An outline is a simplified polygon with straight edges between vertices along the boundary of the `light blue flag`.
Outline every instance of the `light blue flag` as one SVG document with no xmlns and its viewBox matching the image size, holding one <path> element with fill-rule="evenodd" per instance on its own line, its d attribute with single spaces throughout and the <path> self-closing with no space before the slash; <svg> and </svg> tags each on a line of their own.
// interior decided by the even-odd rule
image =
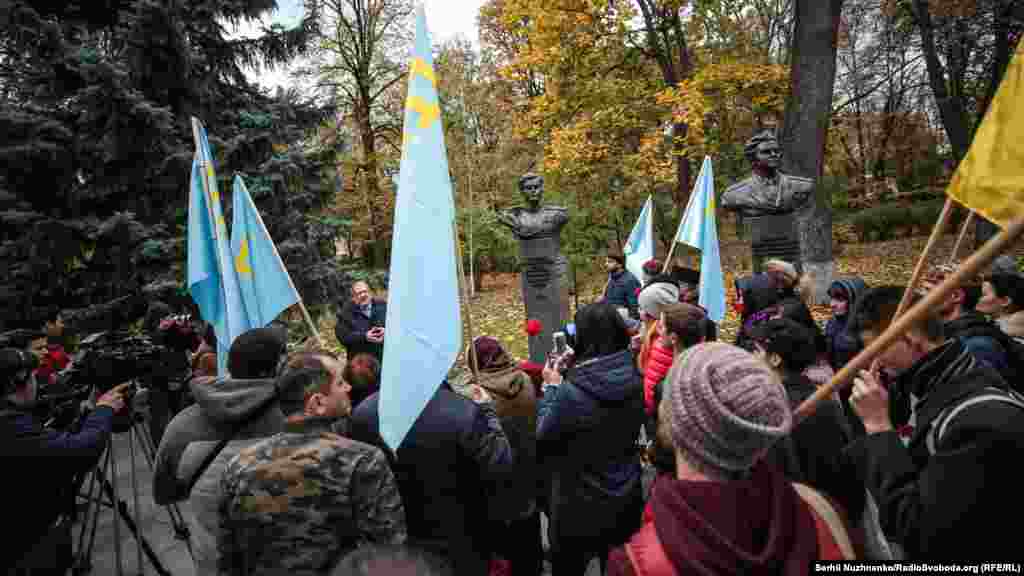
<svg viewBox="0 0 1024 576">
<path fill-rule="evenodd" d="M 236 273 L 249 327 L 260 328 L 269 325 L 282 311 L 299 302 L 300 298 L 241 176 L 236 174 L 233 185 L 233 215 L 231 248 L 233 257 L 233 268 Z"/>
<path fill-rule="evenodd" d="M 432 46 L 427 32 L 424 8 L 419 4 L 416 17 L 416 39 L 411 57 L 398 188 L 395 211 L 379 406 L 381 436 L 392 449 L 397 449 L 451 368 L 461 347 L 462 331 L 454 238 L 454 205 L 437 92 L 437 78 L 433 69 Z"/>
<path fill-rule="evenodd" d="M 217 339 L 218 376 L 227 376 L 227 358 L 231 343 L 249 328 L 232 262 L 227 230 L 222 211 L 212 156 L 205 130 L 197 119 L 192 119 L 197 148 L 192 167 L 188 235 L 187 273 L 189 292 L 199 307 L 202 319 L 213 325 Z"/>
<path fill-rule="evenodd" d="M 709 318 L 717 323 L 723 321 L 726 311 L 726 294 L 720 256 L 716 222 L 714 181 L 712 165 L 710 157 L 706 156 L 693 191 L 675 237 L 675 241 L 689 245 L 701 251 L 701 263 L 699 297 L 699 304 L 707 310 Z"/>
<path fill-rule="evenodd" d="M 626 258 L 625 268 L 634 275 L 642 285 L 645 280 L 643 265 L 654 258 L 655 248 L 653 229 L 653 204 L 652 197 L 649 196 L 631 232 L 623 251 Z"/>
</svg>

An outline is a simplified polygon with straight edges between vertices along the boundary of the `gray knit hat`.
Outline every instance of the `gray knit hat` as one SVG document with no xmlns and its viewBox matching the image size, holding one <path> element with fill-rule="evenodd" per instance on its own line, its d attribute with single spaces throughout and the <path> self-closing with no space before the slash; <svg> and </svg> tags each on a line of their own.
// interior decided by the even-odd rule
<svg viewBox="0 0 1024 576">
<path fill-rule="evenodd" d="M 790 432 L 793 422 L 788 396 L 780 380 L 767 366 L 748 352 L 729 344 L 714 342 L 691 347 L 677 360 L 667 379 L 666 392 L 671 411 L 671 433 L 674 444 L 700 463 L 712 470 L 735 472 L 748 470 L 768 451 L 775 442 Z"/>
<path fill-rule="evenodd" d="M 668 306 L 679 302 L 679 289 L 677 285 L 661 282 L 647 285 L 638 295 L 638 301 L 640 310 L 657 319 L 663 310 Z"/>
</svg>

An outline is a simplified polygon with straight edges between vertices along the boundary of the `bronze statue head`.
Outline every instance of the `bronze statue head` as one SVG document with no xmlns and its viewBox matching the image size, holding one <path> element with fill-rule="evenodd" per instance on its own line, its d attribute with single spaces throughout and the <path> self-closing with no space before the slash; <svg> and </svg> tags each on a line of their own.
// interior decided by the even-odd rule
<svg viewBox="0 0 1024 576">
<path fill-rule="evenodd" d="M 773 172 L 779 169 L 781 158 L 781 152 L 776 134 L 774 130 L 764 130 L 754 135 L 746 144 L 744 151 L 746 157 L 755 169 L 762 171 Z"/>
<path fill-rule="evenodd" d="M 523 175 L 519 181 L 519 189 L 525 201 L 530 208 L 536 210 L 540 205 L 543 195 L 544 181 L 542 176 L 531 172 Z"/>
</svg>

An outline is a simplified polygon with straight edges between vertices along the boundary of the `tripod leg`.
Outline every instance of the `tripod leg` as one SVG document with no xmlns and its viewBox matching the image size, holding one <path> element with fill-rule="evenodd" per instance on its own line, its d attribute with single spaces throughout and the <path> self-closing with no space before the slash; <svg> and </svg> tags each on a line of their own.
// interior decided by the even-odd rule
<svg viewBox="0 0 1024 576">
<path fill-rule="evenodd" d="M 86 496 L 86 509 L 82 516 L 82 525 L 80 531 L 73 570 L 73 574 L 77 575 L 86 573 L 91 570 L 91 553 L 95 537 L 98 514 L 101 509 L 103 495 L 101 487 L 96 478 L 107 468 L 109 459 L 109 451 L 105 450 L 96 467 L 90 473 L 89 487 Z M 90 534 L 88 547 L 85 546 L 85 537 L 87 530 Z"/>
<path fill-rule="evenodd" d="M 110 455 L 109 463 L 110 467 L 108 471 L 113 492 L 109 495 L 116 511 L 118 506 L 117 471 L 116 457 L 114 447 L 114 437 L 111 436 L 108 447 Z M 120 533 L 120 519 L 116 513 L 113 519 L 115 546 L 115 554 L 117 566 L 117 572 L 118 576 L 123 576 L 122 551 L 122 545 Z"/>
<path fill-rule="evenodd" d="M 128 439 L 131 467 L 130 472 L 133 495 L 133 511 L 137 521 L 141 515 L 141 510 L 139 504 L 139 496 L 136 471 L 135 448 L 135 443 L 133 440 L 133 435 L 129 433 Z M 136 541 L 138 568 L 139 574 L 144 574 L 144 567 L 142 555 L 141 537 L 136 531 Z"/>
</svg>

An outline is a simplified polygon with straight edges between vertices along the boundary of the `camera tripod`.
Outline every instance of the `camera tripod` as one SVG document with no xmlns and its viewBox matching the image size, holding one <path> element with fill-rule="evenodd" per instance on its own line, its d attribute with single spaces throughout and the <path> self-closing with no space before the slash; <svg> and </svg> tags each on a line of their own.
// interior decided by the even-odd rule
<svg viewBox="0 0 1024 576">
<path fill-rule="evenodd" d="M 144 574 L 143 553 L 147 557 L 154 570 L 162 576 L 172 575 L 163 565 L 138 525 L 138 516 L 140 511 L 138 481 L 136 471 L 136 445 L 142 452 L 151 472 L 154 467 L 156 448 L 141 414 L 133 412 L 131 424 L 127 431 L 113 433 L 96 468 L 82 478 L 82 486 L 88 479 L 88 490 L 77 495 L 85 505 L 78 537 L 72 574 L 77 575 L 89 573 L 92 568 L 92 554 L 100 514 L 103 508 L 114 509 L 113 532 L 118 576 L 124 575 L 123 555 L 120 526 L 122 521 L 135 538 L 137 558 L 138 574 Z M 130 510 L 125 501 L 119 498 L 117 459 L 114 443 L 115 435 L 128 435 L 128 449 L 130 453 L 130 471 L 133 506 Z M 192 553 L 188 527 L 180 508 L 175 504 L 164 507 L 170 517 L 176 538 L 185 542 L 190 554 Z"/>
</svg>

